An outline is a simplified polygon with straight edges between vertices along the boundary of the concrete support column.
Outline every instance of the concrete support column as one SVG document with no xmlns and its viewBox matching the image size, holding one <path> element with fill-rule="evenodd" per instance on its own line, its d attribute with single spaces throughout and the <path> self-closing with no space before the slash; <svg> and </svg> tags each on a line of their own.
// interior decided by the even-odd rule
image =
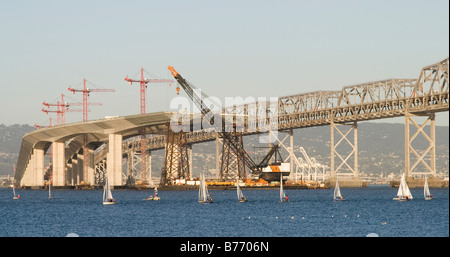
<svg viewBox="0 0 450 257">
<path fill-rule="evenodd" d="M 77 185 L 78 183 L 78 179 L 79 163 L 78 156 L 76 153 L 72 158 L 72 165 L 71 170 L 69 174 L 70 174 L 68 178 L 69 179 L 68 183 L 71 185 Z"/>
<path fill-rule="evenodd" d="M 33 181 L 32 176 L 34 172 L 34 170 L 33 153 L 30 157 L 30 159 L 27 164 L 24 174 L 21 180 L 20 181 L 20 186 L 27 186 L 31 185 L 32 181 Z"/>
<path fill-rule="evenodd" d="M 95 181 L 95 177 L 94 172 L 95 171 L 94 164 L 95 166 L 94 159 L 94 149 L 88 148 L 87 155 L 86 155 L 87 169 L 87 177 L 85 181 L 88 185 L 94 185 Z"/>
<path fill-rule="evenodd" d="M 65 184 L 65 146 L 64 142 L 54 142 L 52 143 L 53 147 L 53 186 L 64 186 Z"/>
<path fill-rule="evenodd" d="M 73 167 L 72 159 L 68 160 L 68 161 L 66 165 L 66 175 L 64 179 L 66 185 L 73 185 L 72 176 L 72 169 L 73 171 L 72 167 Z"/>
<path fill-rule="evenodd" d="M 81 182 L 85 183 L 84 172 L 84 156 L 82 152 L 79 152 L 77 155 L 78 162 L 77 165 L 77 185 L 81 185 Z"/>
<path fill-rule="evenodd" d="M 116 134 L 109 134 L 109 144 L 108 142 L 109 151 L 107 157 L 107 174 L 109 185 L 114 186 L 122 186 L 122 135 Z"/>
<path fill-rule="evenodd" d="M 44 186 L 44 155 L 45 153 L 43 149 L 33 149 L 33 153 L 34 171 L 34 181 L 33 186 Z"/>
</svg>

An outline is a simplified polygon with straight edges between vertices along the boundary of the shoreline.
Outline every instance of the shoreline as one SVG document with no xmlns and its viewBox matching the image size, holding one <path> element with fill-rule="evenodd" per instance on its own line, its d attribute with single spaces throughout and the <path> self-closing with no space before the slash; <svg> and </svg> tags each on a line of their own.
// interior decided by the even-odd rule
<svg viewBox="0 0 450 257">
<path fill-rule="evenodd" d="M 138 191 L 145 190 L 154 190 L 155 186 L 161 191 L 183 191 L 187 190 L 192 191 L 198 191 L 198 185 L 174 185 L 162 186 L 158 185 L 132 186 L 124 186 L 115 186 L 111 189 L 118 190 L 134 190 Z M 325 184 L 324 186 L 302 185 L 284 185 L 284 189 L 291 190 L 315 190 L 335 188 L 329 184 Z M 52 187 L 52 190 L 103 190 L 103 185 L 97 185 L 93 186 L 66 186 Z M 393 180 L 391 183 L 379 184 L 364 184 L 364 186 L 341 186 L 341 188 L 362 188 L 383 186 L 386 187 L 397 188 L 399 182 Z M 277 185 L 273 186 L 241 186 L 241 190 L 277 190 L 281 187 Z M 236 186 L 232 185 L 209 185 L 207 190 L 236 190 Z M 32 187 L 28 186 L 29 187 L 16 187 L 16 189 L 23 190 L 47 190 L 48 186 L 36 186 Z M 429 188 L 449 188 L 448 180 L 446 183 L 431 183 Z M 422 183 L 411 183 L 410 188 L 418 188 L 423 187 Z M 11 187 L 3 186 L 0 189 L 11 189 Z"/>
</svg>

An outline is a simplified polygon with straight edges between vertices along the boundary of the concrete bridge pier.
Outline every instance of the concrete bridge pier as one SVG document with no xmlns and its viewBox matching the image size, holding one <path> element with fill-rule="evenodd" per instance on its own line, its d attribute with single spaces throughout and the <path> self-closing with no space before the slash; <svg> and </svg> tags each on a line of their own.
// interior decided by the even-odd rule
<svg viewBox="0 0 450 257">
<path fill-rule="evenodd" d="M 32 153 L 24 176 L 20 183 L 21 186 L 25 185 L 28 186 L 42 186 L 44 183 L 44 150 L 35 148 Z"/>
<path fill-rule="evenodd" d="M 87 149 L 86 161 L 87 165 L 86 164 L 87 172 L 87 178 L 85 178 L 85 181 L 87 185 L 94 185 L 95 181 L 94 168 L 94 149 L 89 147 Z"/>
<path fill-rule="evenodd" d="M 28 164 L 24 176 L 20 182 L 20 186 L 25 186 L 23 185 L 34 187 L 39 186 L 43 186 L 44 184 L 44 156 L 45 154 L 44 149 L 34 148 L 32 153 Z"/>
<path fill-rule="evenodd" d="M 65 168 L 66 170 L 65 163 L 65 143 L 63 142 L 54 142 L 52 143 L 53 151 L 53 178 L 52 180 L 53 186 L 64 186 L 65 184 Z"/>
<path fill-rule="evenodd" d="M 73 185 L 71 186 L 77 185 L 79 181 L 78 182 L 77 176 L 78 178 L 78 168 L 79 164 L 78 155 L 76 154 L 73 155 L 71 159 L 71 164 L 70 168 L 67 169 L 67 176 L 66 174 L 67 179 L 66 184 L 69 185 Z"/>
<path fill-rule="evenodd" d="M 107 155 L 107 175 L 108 181 L 110 186 L 122 186 L 122 140 L 123 138 L 121 134 L 109 134 L 109 138 L 108 149 L 109 151 Z"/>
</svg>

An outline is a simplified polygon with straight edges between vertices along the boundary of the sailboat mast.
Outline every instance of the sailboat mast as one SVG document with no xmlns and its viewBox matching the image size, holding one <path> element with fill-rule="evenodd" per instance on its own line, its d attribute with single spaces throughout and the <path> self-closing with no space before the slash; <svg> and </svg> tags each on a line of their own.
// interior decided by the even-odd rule
<svg viewBox="0 0 450 257">
<path fill-rule="evenodd" d="M 282 200 L 284 196 L 283 185 L 282 177 L 280 173 L 280 200 Z"/>
</svg>

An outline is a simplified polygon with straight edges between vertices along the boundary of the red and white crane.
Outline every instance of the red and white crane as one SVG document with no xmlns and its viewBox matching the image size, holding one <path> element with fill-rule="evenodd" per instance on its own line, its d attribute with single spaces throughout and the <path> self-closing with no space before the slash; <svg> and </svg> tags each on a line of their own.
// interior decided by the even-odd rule
<svg viewBox="0 0 450 257">
<path fill-rule="evenodd" d="M 88 120 L 88 97 L 91 92 L 115 92 L 115 90 L 113 89 L 91 89 L 86 87 L 86 80 L 84 77 L 83 82 L 83 89 L 73 89 L 70 85 L 68 89 L 68 90 L 75 94 L 75 92 L 79 92 L 83 93 L 83 122 L 87 122 Z M 83 179 L 86 183 L 87 177 L 87 168 L 88 170 L 87 163 L 87 134 L 84 134 L 83 141 L 83 161 L 84 159 L 83 166 Z"/>
<path fill-rule="evenodd" d="M 144 77 L 144 70 L 145 69 L 141 68 L 141 76 L 140 80 L 132 79 L 128 78 L 128 76 L 123 80 L 127 81 L 131 86 L 134 81 L 140 84 L 140 113 L 145 115 L 146 111 L 146 89 L 148 83 L 172 83 L 175 81 L 171 79 L 149 79 Z M 145 137 L 146 139 L 146 132 L 145 128 L 140 130 L 141 136 L 141 179 L 145 184 L 147 181 L 147 159 L 146 142 Z"/>
<path fill-rule="evenodd" d="M 115 92 L 115 90 L 113 89 L 91 89 L 86 87 L 86 79 L 83 79 L 83 89 L 73 89 L 70 85 L 68 89 L 68 90 L 75 94 L 75 92 L 82 92 L 83 94 L 83 122 L 87 122 L 88 120 L 88 114 L 87 116 L 88 108 L 88 97 L 91 92 Z"/>
<path fill-rule="evenodd" d="M 128 76 L 123 80 L 127 81 L 131 86 L 133 82 L 137 82 L 140 83 L 140 111 L 141 115 L 146 113 L 145 107 L 146 103 L 146 88 L 148 83 L 174 83 L 174 80 L 170 79 L 149 79 L 144 77 L 144 70 L 145 69 L 141 68 L 141 78 L 140 80 L 132 79 L 128 78 Z"/>
<path fill-rule="evenodd" d="M 68 103 L 64 101 L 64 94 L 61 94 L 61 104 L 59 101 L 55 104 L 50 104 L 45 101 L 42 104 L 49 109 L 51 105 L 52 106 L 56 107 L 58 109 L 56 111 L 46 110 L 43 107 L 42 111 L 47 114 L 49 113 L 47 112 L 56 112 L 57 114 L 57 125 L 65 124 L 65 113 L 68 112 L 81 112 L 84 110 L 76 109 L 69 109 L 69 106 L 74 105 L 81 105 L 81 103 Z M 90 103 L 89 105 L 95 105 L 91 103 Z"/>
</svg>

